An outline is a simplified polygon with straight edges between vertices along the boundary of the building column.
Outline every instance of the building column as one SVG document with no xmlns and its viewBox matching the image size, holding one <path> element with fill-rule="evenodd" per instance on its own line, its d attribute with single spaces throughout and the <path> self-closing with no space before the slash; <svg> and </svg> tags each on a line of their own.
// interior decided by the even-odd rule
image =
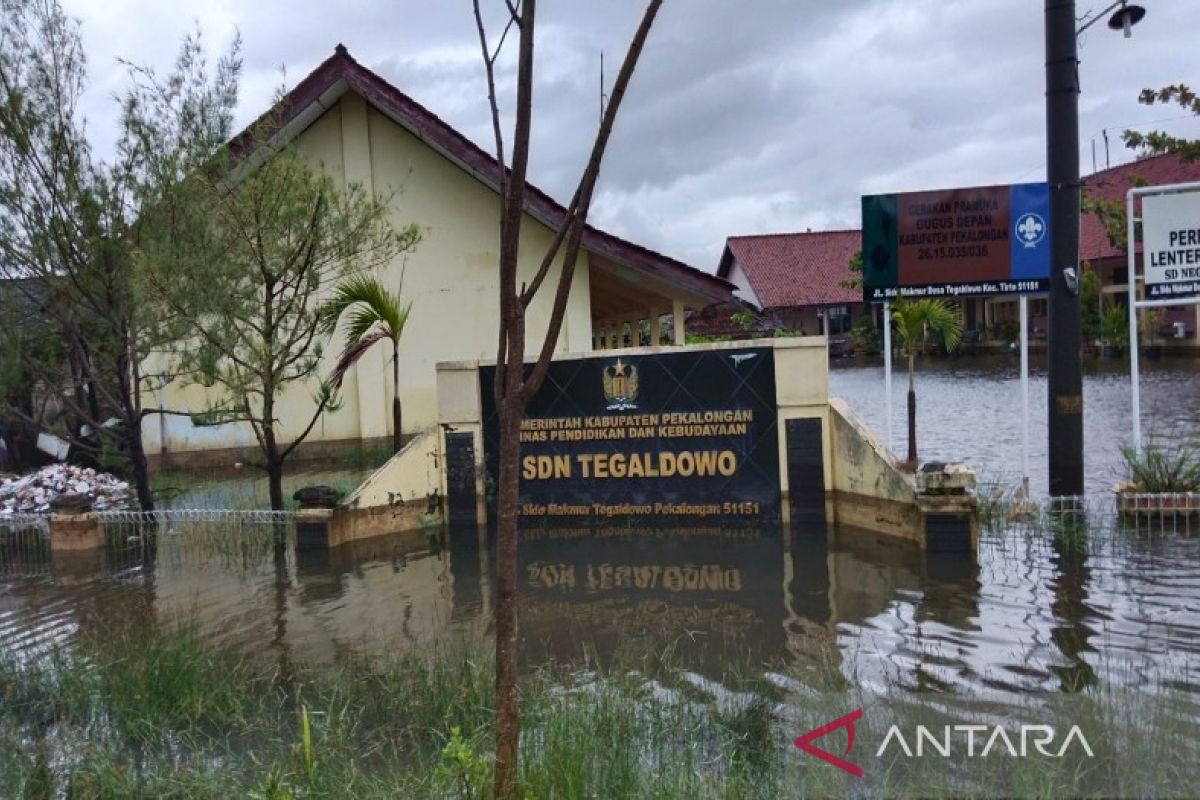
<svg viewBox="0 0 1200 800">
<path fill-rule="evenodd" d="M 661 342 L 661 334 L 660 313 L 657 307 L 651 307 L 648 312 L 648 321 L 650 332 L 650 346 L 660 346 Z M 1198 306 L 1198 313 L 1200 313 L 1200 306 Z"/>
<path fill-rule="evenodd" d="M 674 344 L 678 346 L 685 344 L 685 328 L 684 305 L 681 300 L 674 299 L 672 307 L 674 334 Z"/>
<path fill-rule="evenodd" d="M 636 347 L 640 346 L 640 318 L 635 315 L 628 320 L 628 324 L 630 328 L 630 347 Z"/>
</svg>

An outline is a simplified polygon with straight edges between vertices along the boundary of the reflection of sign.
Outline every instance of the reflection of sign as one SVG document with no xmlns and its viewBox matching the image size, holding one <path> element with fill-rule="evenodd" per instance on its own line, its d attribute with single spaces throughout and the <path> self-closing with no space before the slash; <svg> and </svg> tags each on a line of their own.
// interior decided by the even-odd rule
<svg viewBox="0 0 1200 800">
<path fill-rule="evenodd" d="M 606 368 L 603 373 L 603 388 L 605 398 L 608 402 L 607 410 L 614 411 L 632 410 L 636 409 L 635 401 L 638 394 L 638 376 L 636 367 L 631 364 L 624 364 L 619 357 L 614 365 Z"/>
<path fill-rule="evenodd" d="M 1200 295 L 1200 193 L 1152 195 L 1143 198 L 1143 251 L 1145 278 L 1148 298 L 1186 298 Z"/>
<path fill-rule="evenodd" d="M 864 300 L 872 303 L 896 298 L 901 293 L 909 297 L 947 297 L 1040 292 L 1049 289 L 1048 187 L 1044 184 L 1018 184 L 863 197 L 863 272 Z"/>
<path fill-rule="evenodd" d="M 603 521 L 687 520 L 689 524 L 726 519 L 776 520 L 780 513 L 779 451 L 773 353 L 770 348 L 739 348 L 698 352 L 623 355 L 616 359 L 589 358 L 553 362 L 542 389 L 531 401 L 521 426 L 520 511 L 523 524 L 572 525 Z M 498 475 L 498 428 L 491 387 L 493 368 L 481 369 L 486 468 L 490 476 Z"/>
<path fill-rule="evenodd" d="M 636 640 L 638 649 L 648 653 L 670 648 L 685 662 L 699 670 L 711 664 L 715 676 L 731 657 L 770 661 L 784 657 L 785 576 L 783 543 L 779 529 L 756 521 L 735 527 L 711 528 L 698 537 L 690 526 L 621 529 L 600 525 L 590 529 L 525 528 L 520 531 L 518 551 L 518 596 L 524 652 L 540 654 L 541 647 L 556 658 L 568 659 L 584 646 L 604 661 Z M 829 596 L 827 581 L 808 581 L 805 589 Z"/>
</svg>

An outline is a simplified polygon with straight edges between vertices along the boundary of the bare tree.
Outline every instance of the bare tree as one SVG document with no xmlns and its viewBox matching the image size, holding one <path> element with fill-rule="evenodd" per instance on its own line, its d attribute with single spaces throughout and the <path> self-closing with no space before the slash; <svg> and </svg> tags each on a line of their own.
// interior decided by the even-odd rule
<svg viewBox="0 0 1200 800">
<path fill-rule="evenodd" d="M 479 0 L 472 0 L 486 76 L 499 174 L 501 208 L 499 266 L 500 324 L 493 390 L 499 419 L 500 442 L 497 510 L 496 717 L 495 797 L 507 800 L 516 797 L 519 735 L 517 675 L 517 512 L 519 481 L 519 431 L 525 409 L 544 381 L 563 323 L 572 280 L 580 252 L 587 216 L 605 151 L 618 111 L 663 0 L 652 0 L 647 5 L 618 74 L 581 178 L 553 239 L 530 283 L 517 286 L 522 216 L 525 209 L 532 112 L 536 0 L 504 0 L 509 17 L 497 44 L 493 47 L 486 32 Z M 512 164 L 507 166 L 495 77 L 495 63 L 509 32 L 515 28 L 518 35 L 518 53 L 516 109 L 512 141 Z M 535 362 L 525 366 L 527 310 L 561 255 L 561 265 L 548 327 Z"/>
</svg>

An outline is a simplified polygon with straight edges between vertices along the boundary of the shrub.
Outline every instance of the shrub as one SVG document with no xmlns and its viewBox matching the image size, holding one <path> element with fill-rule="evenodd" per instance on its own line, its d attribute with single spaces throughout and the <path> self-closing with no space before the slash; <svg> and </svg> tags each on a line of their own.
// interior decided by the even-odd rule
<svg viewBox="0 0 1200 800">
<path fill-rule="evenodd" d="M 1139 451 L 1131 447 L 1122 447 L 1121 452 L 1127 477 L 1140 491 L 1148 493 L 1184 493 L 1200 491 L 1200 452 L 1191 442 L 1185 442 L 1174 447 L 1162 447 L 1152 443 L 1145 446 Z"/>
</svg>

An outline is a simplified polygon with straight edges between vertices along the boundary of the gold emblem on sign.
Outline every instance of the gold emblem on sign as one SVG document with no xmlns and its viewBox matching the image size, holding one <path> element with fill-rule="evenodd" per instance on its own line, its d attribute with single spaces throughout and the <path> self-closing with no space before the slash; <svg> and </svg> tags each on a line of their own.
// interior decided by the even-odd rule
<svg viewBox="0 0 1200 800">
<path fill-rule="evenodd" d="M 637 370 L 635 366 L 623 363 L 619 357 L 615 363 L 605 368 L 603 372 L 603 385 L 604 395 L 609 404 L 606 409 L 611 411 L 636 409 L 635 401 L 638 395 L 638 387 L 639 383 Z"/>
</svg>

